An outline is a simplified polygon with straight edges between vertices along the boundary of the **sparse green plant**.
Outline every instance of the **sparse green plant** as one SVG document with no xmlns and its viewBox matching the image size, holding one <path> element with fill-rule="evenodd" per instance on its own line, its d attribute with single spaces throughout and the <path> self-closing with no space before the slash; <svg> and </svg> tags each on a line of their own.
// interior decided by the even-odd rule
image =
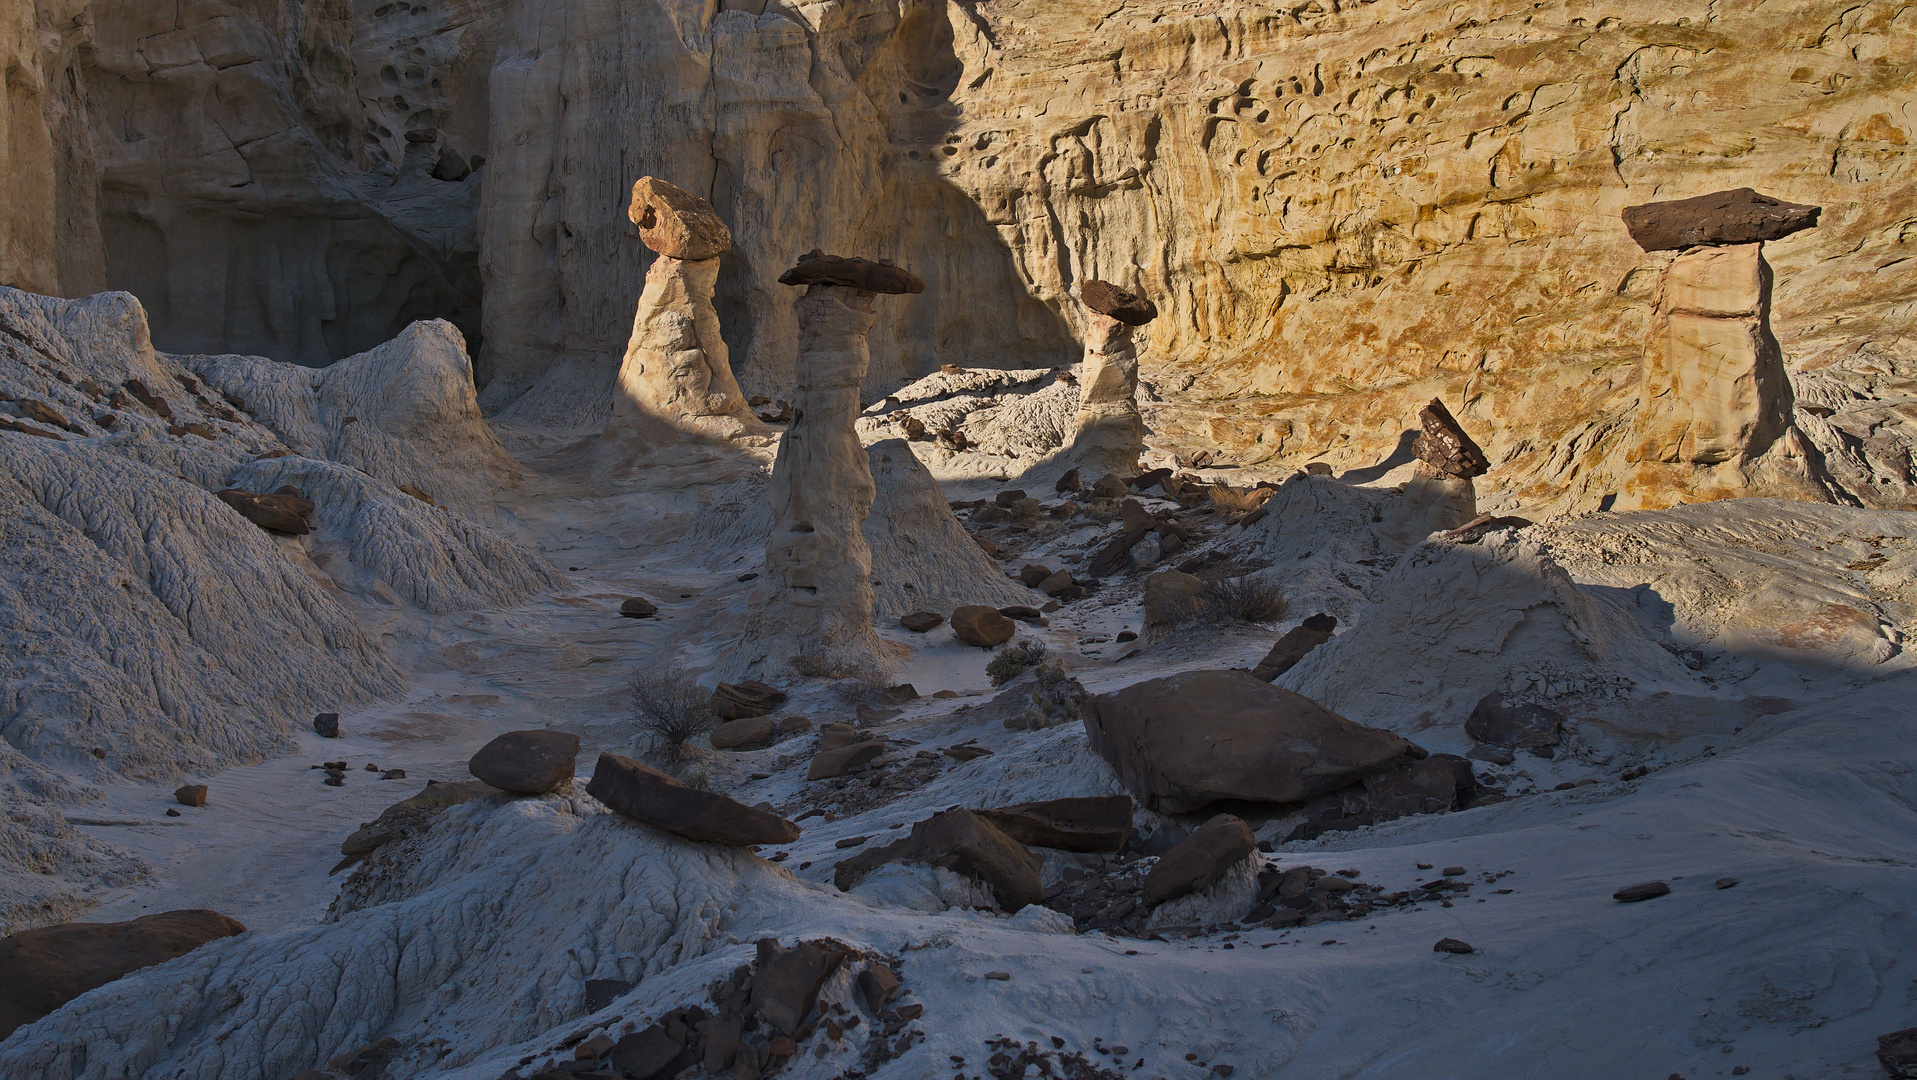
<svg viewBox="0 0 1917 1080">
<path fill-rule="evenodd" d="M 1015 679 L 1028 669 L 1042 662 L 1047 654 L 1045 646 L 1039 642 L 1028 638 L 1002 646 L 985 669 L 994 686 L 1001 686 Z"/>
<path fill-rule="evenodd" d="M 819 678 L 831 680 L 854 680 L 878 686 L 884 684 L 883 675 L 868 667 L 848 660 L 813 654 L 799 654 L 789 658 L 789 667 L 793 674 L 806 678 Z"/>
<path fill-rule="evenodd" d="M 664 764 L 675 767 L 687 755 L 687 743 L 716 726 L 718 719 L 709 707 L 710 693 L 684 674 L 663 670 L 646 670 L 635 674 L 630 685 L 633 720 L 649 742 L 648 751 Z"/>
<path fill-rule="evenodd" d="M 1220 624 L 1238 622 L 1266 625 L 1280 621 L 1288 611 L 1288 602 L 1278 587 L 1270 581 L 1253 575 L 1238 577 L 1219 577 L 1208 579 L 1199 598 L 1197 617 L 1203 621 Z"/>
<path fill-rule="evenodd" d="M 694 768 L 685 770 L 679 777 L 680 781 L 688 787 L 699 790 L 709 790 L 711 786 L 711 778 L 708 772 L 703 769 Z"/>
<path fill-rule="evenodd" d="M 1037 499 L 1028 497 L 1016 501 L 1010 508 L 1012 515 L 1015 520 L 1027 522 L 1037 521 L 1043 512 L 1043 504 Z"/>
</svg>

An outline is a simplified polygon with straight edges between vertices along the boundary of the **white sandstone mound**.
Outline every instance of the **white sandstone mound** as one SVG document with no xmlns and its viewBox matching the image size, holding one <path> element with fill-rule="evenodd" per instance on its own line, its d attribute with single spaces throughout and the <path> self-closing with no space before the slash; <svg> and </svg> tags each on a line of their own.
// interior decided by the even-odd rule
<svg viewBox="0 0 1917 1080">
<path fill-rule="evenodd" d="M 936 478 L 951 479 L 1016 475 L 1053 455 L 1071 439 L 1079 406 L 1080 387 L 1060 379 L 1058 370 L 1049 368 L 1008 370 L 968 368 L 953 372 L 935 372 L 905 386 L 864 410 L 857 423 L 861 438 L 868 442 L 893 437 L 909 438 Z"/>
<path fill-rule="evenodd" d="M 1863 505 L 1882 509 L 1917 510 L 1917 356 L 1901 341 L 1855 343 L 1806 360 L 1790 375 L 1795 394 L 1795 425 L 1823 456 L 1823 465 L 1842 492 Z"/>
<path fill-rule="evenodd" d="M 525 476 L 481 416 L 461 333 L 443 319 L 413 323 L 396 338 L 374 349 L 316 370 L 250 356 L 181 357 L 209 383 L 244 403 L 244 407 L 300 454 L 347 464 L 394 486 L 413 489 L 475 521 L 490 521 L 498 491 Z"/>
<path fill-rule="evenodd" d="M 875 618 L 890 622 L 911 611 L 932 610 L 946 615 L 960 605 L 981 604 L 995 608 L 1031 602 L 1031 591 L 1008 579 L 999 565 L 986 555 L 953 515 L 942 490 L 905 440 L 890 439 L 867 446 L 867 455 L 878 493 L 862 531 L 871 550 Z"/>
</svg>

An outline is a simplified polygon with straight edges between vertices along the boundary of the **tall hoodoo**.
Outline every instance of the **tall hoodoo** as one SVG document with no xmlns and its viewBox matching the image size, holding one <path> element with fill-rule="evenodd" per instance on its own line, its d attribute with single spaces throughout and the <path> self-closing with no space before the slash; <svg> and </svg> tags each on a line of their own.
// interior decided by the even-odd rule
<svg viewBox="0 0 1917 1080">
<path fill-rule="evenodd" d="M 1154 302 L 1094 278 L 1081 285 L 1080 297 L 1091 311 L 1080 378 L 1081 396 L 1074 437 L 1067 455 L 1072 462 L 1096 475 L 1111 472 L 1130 476 L 1138 471 L 1138 458 L 1144 447 L 1144 424 L 1136 402 L 1138 360 L 1133 331 L 1158 316 Z"/>
<path fill-rule="evenodd" d="M 1477 513 L 1474 478 L 1489 472 L 1489 459 L 1439 399 L 1434 398 L 1417 414 L 1422 432 L 1414 441 L 1414 451 L 1418 459 L 1412 478 L 1406 484 L 1402 501 L 1393 508 L 1381 530 L 1404 547 L 1414 545 L 1433 532 L 1454 529 L 1470 521 Z"/>
<path fill-rule="evenodd" d="M 1644 251 L 1680 250 L 1662 272 L 1643 360 L 1643 395 L 1625 453 L 1630 472 L 1616 509 L 1659 509 L 1684 501 L 1742 495 L 1802 496 L 1816 485 L 1792 419 L 1793 397 L 1780 346 L 1770 327 L 1773 272 L 1761 253 L 1763 243 L 1815 226 L 1822 208 L 1784 202 L 1745 188 L 1681 200 L 1632 206 L 1622 211 L 1626 227 Z"/>
<path fill-rule="evenodd" d="M 768 491 L 774 522 L 767 540 L 765 574 L 770 613 L 802 652 L 830 653 L 868 645 L 874 640 L 870 551 L 861 530 L 876 495 L 867 455 L 854 427 L 859 411 L 859 389 L 869 363 L 866 335 L 876 318 L 874 295 L 923 292 L 923 282 L 909 271 L 885 263 L 827 255 L 814 250 L 778 279 L 783 284 L 808 287 L 795 304 L 799 333 L 793 420 L 780 445 Z"/>
<path fill-rule="evenodd" d="M 707 201 L 655 177 L 643 177 L 633 186 L 629 214 L 646 246 L 656 253 L 639 300 L 629 343 L 619 370 L 611 415 L 604 434 L 608 443 L 631 452 L 691 441 L 727 441 L 770 434 L 750 411 L 733 374 L 712 300 L 722 255 L 731 249 L 731 233 Z"/>
</svg>

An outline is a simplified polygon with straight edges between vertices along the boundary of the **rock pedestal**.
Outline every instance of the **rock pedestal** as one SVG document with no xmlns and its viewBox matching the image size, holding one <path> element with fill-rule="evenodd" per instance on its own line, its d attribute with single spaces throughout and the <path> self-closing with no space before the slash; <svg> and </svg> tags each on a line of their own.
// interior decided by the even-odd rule
<svg viewBox="0 0 1917 1080">
<path fill-rule="evenodd" d="M 1153 302 L 1097 280 L 1087 280 L 1081 288 L 1081 297 L 1092 310 L 1080 375 L 1081 397 L 1075 423 L 1076 429 L 1067 457 L 1077 466 L 1092 473 L 1136 474 L 1144 444 L 1144 422 L 1136 404 L 1138 360 L 1133 330 L 1157 317 Z"/>
<path fill-rule="evenodd" d="M 1654 314 L 1643 358 L 1643 395 L 1625 448 L 1626 479 L 1614 509 L 1658 509 L 1684 502 L 1741 495 L 1816 497 L 1816 485 L 1792 419 L 1793 395 L 1770 319 L 1773 274 L 1762 253 L 1762 243 L 1815 225 L 1819 208 L 1785 203 L 1744 190 L 1629 208 L 1624 217 L 1635 239 L 1648 250 L 1684 248 L 1665 268 L 1659 280 Z"/>
<path fill-rule="evenodd" d="M 1488 459 L 1439 399 L 1433 399 L 1418 413 L 1422 431 L 1413 445 L 1419 461 L 1400 501 L 1388 512 L 1378 534 L 1401 548 L 1413 546 L 1433 532 L 1455 529 L 1477 516 L 1474 478 L 1488 471 Z"/>
<path fill-rule="evenodd" d="M 792 422 L 780 444 L 768 492 L 773 517 L 764 570 L 764 592 L 769 614 L 800 652 L 824 654 L 875 649 L 870 550 L 861 530 L 876 493 L 866 452 L 856 433 L 860 386 L 869 362 L 866 335 L 875 321 L 874 292 L 917 292 L 924 286 L 907 271 L 884 264 L 813 253 L 781 278 L 782 283 L 808 286 L 795 305 L 799 324 L 799 348 Z"/>
<path fill-rule="evenodd" d="M 769 430 L 752 414 L 733 375 L 712 300 L 721 256 L 730 248 L 730 234 L 707 202 L 662 181 L 647 176 L 635 184 L 629 215 L 640 228 L 642 240 L 658 255 L 647 273 L 618 380 L 605 439 L 619 448 L 634 451 L 692 441 L 720 442 L 769 436 Z"/>
</svg>

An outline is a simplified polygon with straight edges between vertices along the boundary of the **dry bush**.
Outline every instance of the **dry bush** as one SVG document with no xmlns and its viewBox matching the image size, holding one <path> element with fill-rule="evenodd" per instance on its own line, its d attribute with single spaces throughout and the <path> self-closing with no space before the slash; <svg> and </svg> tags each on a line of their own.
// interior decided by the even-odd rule
<svg viewBox="0 0 1917 1080">
<path fill-rule="evenodd" d="M 1210 623 L 1228 623 L 1239 622 L 1266 625 L 1282 621 L 1288 610 L 1288 602 L 1278 587 L 1268 580 L 1252 575 L 1237 577 L 1220 577 L 1208 579 L 1198 601 L 1197 618 Z"/>
<path fill-rule="evenodd" d="M 1245 513 L 1262 506 L 1272 493 L 1272 489 L 1255 487 L 1243 489 L 1235 489 L 1226 484 L 1218 483 L 1212 486 L 1209 493 L 1211 500 L 1224 511 L 1235 513 Z"/>
<path fill-rule="evenodd" d="M 630 685 L 633 720 L 649 742 L 648 750 L 669 767 L 676 766 L 687 755 L 687 743 L 717 726 L 718 719 L 709 707 L 711 693 L 683 674 L 658 670 L 647 670 L 635 674 Z"/>
<path fill-rule="evenodd" d="M 812 654 L 799 654 L 789 658 L 789 668 L 793 674 L 806 678 L 819 678 L 831 680 L 853 680 L 877 686 L 887 685 L 884 674 L 866 666 L 851 661 Z"/>
<path fill-rule="evenodd" d="M 1043 661 L 1046 656 L 1046 648 L 1042 643 L 1029 639 L 1024 639 L 1001 648 L 987 665 L 986 672 L 994 686 L 1001 686 L 1015 679 L 1027 670 Z"/>
</svg>

